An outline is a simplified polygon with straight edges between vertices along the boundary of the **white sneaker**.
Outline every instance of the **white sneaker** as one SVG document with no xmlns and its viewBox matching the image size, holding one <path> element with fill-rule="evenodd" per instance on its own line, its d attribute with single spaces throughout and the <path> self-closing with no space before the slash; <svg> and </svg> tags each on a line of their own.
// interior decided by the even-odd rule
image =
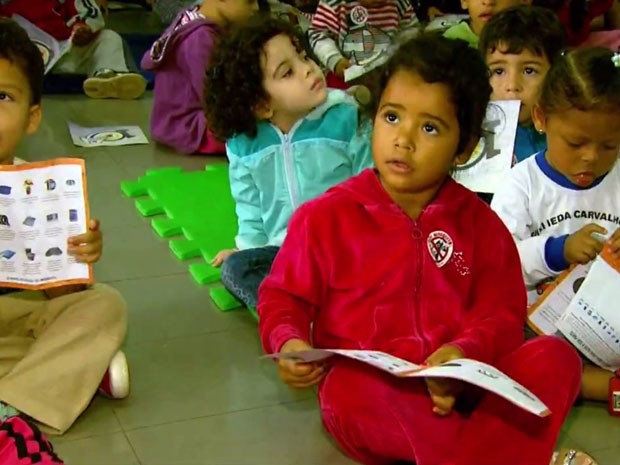
<svg viewBox="0 0 620 465">
<path fill-rule="evenodd" d="M 92 98 L 99 99 L 114 99 L 127 100 L 136 99 L 143 95 L 146 90 L 147 82 L 143 76 L 137 73 L 127 72 L 117 72 L 110 70 L 100 70 L 93 76 L 85 80 L 83 84 L 83 88 L 86 95 Z"/>
<path fill-rule="evenodd" d="M 127 359 L 125 355 L 122 351 L 118 351 L 112 359 L 99 387 L 99 392 L 106 397 L 113 399 L 124 399 L 129 395 L 130 389 L 130 377 Z"/>
</svg>

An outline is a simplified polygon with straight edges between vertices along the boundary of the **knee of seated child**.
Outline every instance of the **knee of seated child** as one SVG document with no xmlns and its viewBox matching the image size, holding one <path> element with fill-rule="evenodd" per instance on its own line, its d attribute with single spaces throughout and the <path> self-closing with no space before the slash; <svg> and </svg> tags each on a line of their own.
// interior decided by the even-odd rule
<svg viewBox="0 0 620 465">
<path fill-rule="evenodd" d="M 553 336 L 542 336 L 529 340 L 527 343 L 530 348 L 540 354 L 539 360 L 545 363 L 534 363 L 531 368 L 533 371 L 540 370 L 540 377 L 554 377 L 550 374 L 558 370 L 565 374 L 573 374 L 576 376 L 581 376 L 582 368 L 582 360 L 578 352 L 572 345 L 562 338 Z"/>
<path fill-rule="evenodd" d="M 90 299 L 97 301 L 97 305 L 106 318 L 101 321 L 101 325 L 121 328 L 124 334 L 127 324 L 127 319 L 126 302 L 117 290 L 105 284 L 95 284 L 89 289 Z"/>
<path fill-rule="evenodd" d="M 243 257 L 245 256 L 244 251 L 236 251 L 227 257 L 222 264 L 221 269 L 222 269 L 222 273 L 227 272 L 233 272 L 239 268 L 244 263 L 248 261 Z"/>
<path fill-rule="evenodd" d="M 383 394 L 390 389 L 390 382 L 398 379 L 389 380 L 385 374 L 369 366 L 345 360 L 339 360 L 330 367 L 324 380 L 320 387 L 319 398 L 322 412 L 345 418 L 350 417 L 355 419 L 357 411 L 369 409 L 369 398 L 380 408 Z"/>
<path fill-rule="evenodd" d="M 115 41 L 119 42 L 122 47 L 122 39 L 120 35 L 116 32 L 110 29 L 103 29 L 98 32 L 97 38 L 96 40 L 100 42 L 104 41 L 108 42 Z"/>
</svg>

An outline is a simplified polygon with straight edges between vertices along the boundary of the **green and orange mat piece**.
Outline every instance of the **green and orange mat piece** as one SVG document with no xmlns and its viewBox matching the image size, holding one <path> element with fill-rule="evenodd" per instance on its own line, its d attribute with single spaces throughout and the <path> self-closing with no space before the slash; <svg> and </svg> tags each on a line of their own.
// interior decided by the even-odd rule
<svg viewBox="0 0 620 465">
<path fill-rule="evenodd" d="M 230 192 L 227 164 L 210 164 L 202 171 L 184 171 L 180 168 L 170 167 L 148 170 L 145 175 L 134 181 L 125 181 L 121 183 L 121 189 L 124 195 L 135 200 L 136 209 L 142 216 L 151 218 L 151 224 L 155 233 L 163 238 L 169 238 L 169 246 L 174 256 L 179 260 L 202 259 L 189 265 L 189 271 L 194 280 L 201 285 L 213 284 L 220 280 L 220 270 L 209 264 L 220 250 L 233 248 L 237 227 L 234 202 Z M 210 289 L 210 296 L 220 310 L 225 311 L 241 308 L 243 305 L 220 284 Z M 250 308 L 251 313 L 256 317 L 256 312 Z"/>
</svg>

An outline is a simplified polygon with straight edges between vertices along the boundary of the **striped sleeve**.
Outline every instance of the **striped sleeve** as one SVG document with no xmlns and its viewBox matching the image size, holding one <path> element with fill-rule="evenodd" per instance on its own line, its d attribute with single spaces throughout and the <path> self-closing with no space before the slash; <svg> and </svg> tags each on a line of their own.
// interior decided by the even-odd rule
<svg viewBox="0 0 620 465">
<path fill-rule="evenodd" d="M 92 31 L 99 31 L 104 28 L 105 24 L 103 16 L 96 2 L 94 2 L 87 0 L 74 0 L 65 2 L 65 17 L 68 27 L 72 28 L 74 24 L 81 22 L 85 23 L 90 27 Z"/>
<path fill-rule="evenodd" d="M 320 1 L 311 23 L 308 33 L 309 42 L 315 54 L 324 66 L 333 71 L 339 60 L 344 57 L 337 44 L 340 31 L 340 19 L 339 14 L 340 8 L 338 3 L 323 1 Z"/>
<path fill-rule="evenodd" d="M 405 28 L 420 27 L 420 24 L 415 12 L 414 8 L 409 0 L 397 0 L 397 5 L 399 17 L 399 24 L 400 28 Z"/>
</svg>

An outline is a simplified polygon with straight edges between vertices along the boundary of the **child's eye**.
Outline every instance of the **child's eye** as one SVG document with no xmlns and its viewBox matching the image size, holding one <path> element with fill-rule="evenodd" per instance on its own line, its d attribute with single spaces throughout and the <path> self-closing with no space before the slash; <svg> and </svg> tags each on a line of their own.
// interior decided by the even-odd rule
<svg viewBox="0 0 620 465">
<path fill-rule="evenodd" d="M 494 68 L 496 69 L 492 69 L 491 72 L 492 75 L 500 76 L 504 74 L 504 70 L 501 68 Z"/>
<path fill-rule="evenodd" d="M 282 76 L 282 78 L 286 78 L 292 75 L 292 69 L 288 69 Z"/>
<path fill-rule="evenodd" d="M 398 117 L 395 113 L 391 112 L 387 112 L 384 116 L 385 119 L 387 123 L 393 124 L 398 122 Z"/>
<path fill-rule="evenodd" d="M 582 143 L 578 143 L 567 141 L 566 140 L 567 145 L 572 148 L 576 149 L 580 148 L 583 144 Z"/>
<path fill-rule="evenodd" d="M 437 127 L 429 123 L 428 123 L 423 126 L 423 131 L 429 134 L 436 134 L 437 132 Z"/>
<path fill-rule="evenodd" d="M 524 74 L 529 75 L 531 75 L 538 74 L 538 70 L 532 67 L 526 67 L 524 70 Z"/>
<path fill-rule="evenodd" d="M 13 99 L 5 92 L 1 92 L 0 90 L 0 101 L 8 101 Z"/>
</svg>

